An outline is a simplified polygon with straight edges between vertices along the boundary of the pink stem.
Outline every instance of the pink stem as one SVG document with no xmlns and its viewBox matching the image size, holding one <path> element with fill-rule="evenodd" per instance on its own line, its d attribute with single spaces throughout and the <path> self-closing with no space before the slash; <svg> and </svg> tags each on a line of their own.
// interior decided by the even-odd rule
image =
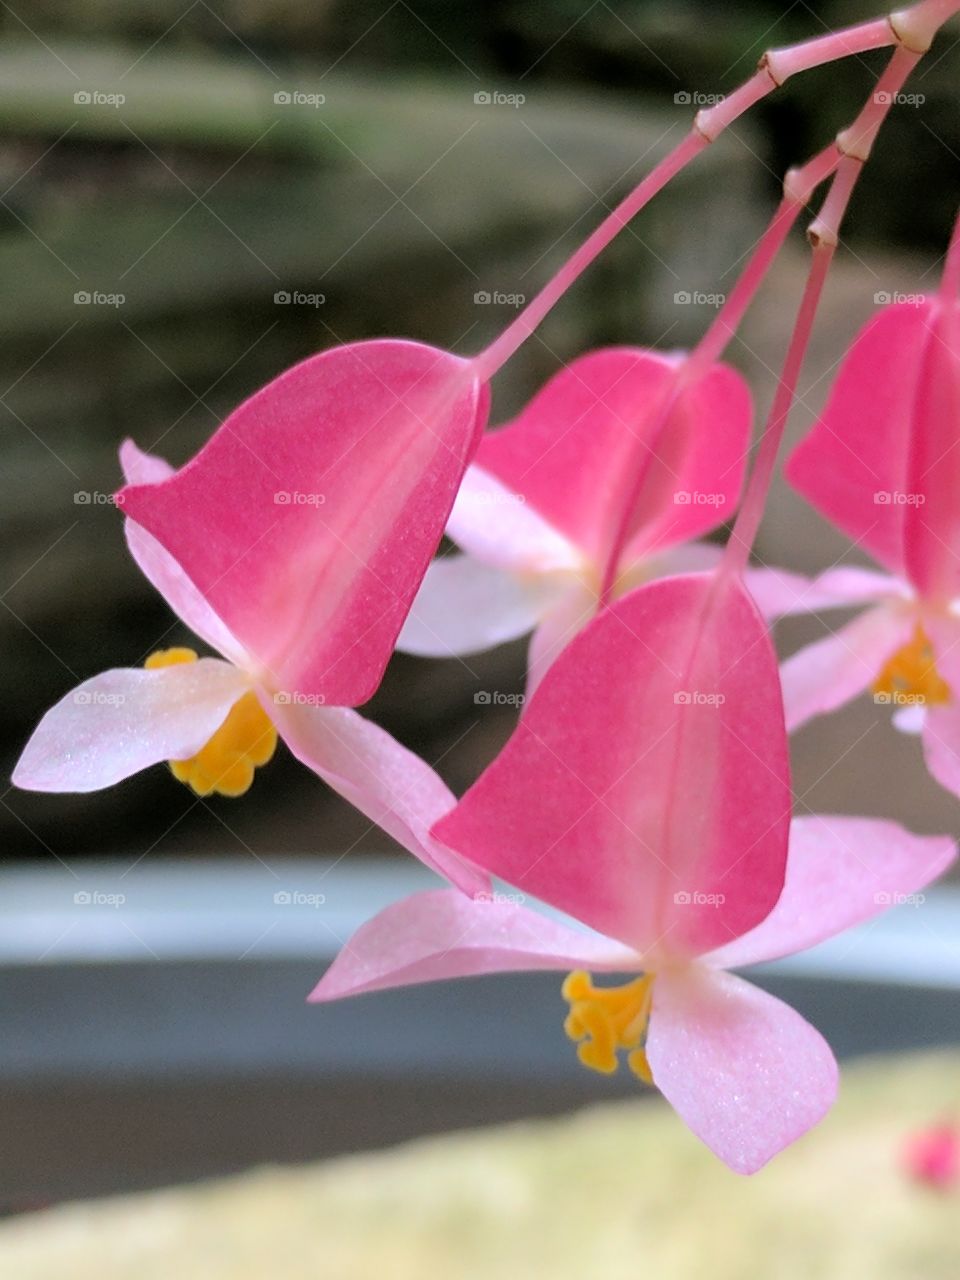
<svg viewBox="0 0 960 1280">
<path fill-rule="evenodd" d="M 897 37 L 887 18 L 872 21 L 765 54 L 758 69 L 743 86 L 710 109 L 698 113 L 693 129 L 608 215 L 543 288 L 495 340 L 472 361 L 477 376 L 488 381 L 535 330 L 547 314 L 582 273 L 633 217 L 702 150 L 751 106 L 778 87 L 788 75 L 896 42 Z M 923 10 L 932 5 L 960 10 L 960 0 L 923 0 L 915 9 Z"/>
<path fill-rule="evenodd" d="M 845 154 L 837 167 L 821 211 L 809 230 L 813 257 L 784 364 L 747 488 L 725 550 L 724 569 L 740 573 L 746 565 L 761 521 L 787 419 L 795 399 L 797 383 L 826 277 L 838 242 L 840 226 L 853 191 L 879 129 L 899 91 L 923 54 L 899 46 L 895 49 L 872 94 L 851 127 L 840 134 L 838 145 L 850 147 L 852 154 Z"/>
<path fill-rule="evenodd" d="M 737 328 L 788 234 L 815 188 L 833 172 L 841 156 L 834 143 L 804 165 L 787 173 L 784 185 L 785 194 L 723 308 L 695 349 L 686 359 L 657 415 L 650 439 L 656 442 L 681 392 L 696 380 L 720 355 Z M 620 561 L 629 536 L 629 518 L 644 478 L 642 473 L 636 477 L 605 561 L 601 578 L 600 605 L 605 606 L 612 597 L 620 570 Z"/>
<path fill-rule="evenodd" d="M 688 358 L 684 371 L 684 382 L 693 382 L 705 368 L 720 358 L 727 345 L 739 327 L 769 269 L 813 191 L 833 173 L 840 159 L 840 154 L 835 144 L 831 144 L 801 168 L 790 171 L 784 182 L 784 197 L 732 291 L 714 320 Z"/>
<path fill-rule="evenodd" d="M 586 268 L 644 206 L 655 195 L 698 154 L 709 145 L 708 140 L 693 129 L 608 215 L 552 278 L 490 346 L 474 359 L 476 375 L 488 381 L 535 330 L 546 315 Z"/>
<path fill-rule="evenodd" d="M 745 495 L 729 538 L 725 556 L 726 567 L 733 571 L 742 571 L 746 564 L 762 517 L 784 428 L 795 397 L 796 386 L 825 280 L 835 249 L 835 245 L 824 243 L 814 248 L 813 257 L 781 375 Z"/>
</svg>

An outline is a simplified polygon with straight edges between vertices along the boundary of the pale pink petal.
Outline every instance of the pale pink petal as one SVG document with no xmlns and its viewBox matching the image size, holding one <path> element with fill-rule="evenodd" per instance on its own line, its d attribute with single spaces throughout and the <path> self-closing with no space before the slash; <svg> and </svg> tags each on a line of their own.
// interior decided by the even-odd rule
<svg viewBox="0 0 960 1280">
<path fill-rule="evenodd" d="M 613 593 L 616 597 L 658 578 L 681 574 L 708 571 L 717 568 L 723 556 L 723 547 L 714 543 L 691 541 L 649 553 L 628 547 L 622 558 Z"/>
<path fill-rule="evenodd" d="M 792 1008 L 734 975 L 693 966 L 658 973 L 653 989 L 653 1000 L 645 1052 L 656 1085 L 694 1134 L 736 1173 L 752 1174 L 817 1123 L 831 1107 L 837 1094 L 838 1072 L 833 1054 L 821 1035 Z"/>
<path fill-rule="evenodd" d="M 960 365 L 960 302 L 937 296 L 918 312 L 916 327 L 924 333 L 926 346 L 917 382 L 911 418 L 902 428 L 910 433 L 905 487 L 907 500 L 903 516 L 904 562 L 909 578 L 920 594 L 933 599 L 950 599 L 960 595 Z"/>
<path fill-rule="evenodd" d="M 210 658 L 158 669 L 113 669 L 83 682 L 45 714 L 27 744 L 13 773 L 14 784 L 25 789 L 53 792 L 87 792 L 106 787 L 160 761 L 186 759 L 197 753 L 221 726 L 233 703 L 250 687 L 243 673 L 228 663 Z"/>
<path fill-rule="evenodd" d="M 901 600 L 908 601 L 914 598 L 913 593 L 902 578 L 859 566 L 840 565 L 827 570 L 811 580 L 805 597 L 814 609 L 837 608 L 872 602 Z"/>
<path fill-rule="evenodd" d="M 927 341 L 930 302 L 923 306 L 887 306 L 861 330 L 845 358 L 820 421 L 789 457 L 785 471 L 788 480 L 817 510 L 895 574 L 903 571 L 903 520 L 908 507 L 902 498 L 909 492 L 907 460 L 913 399 Z"/>
<path fill-rule="evenodd" d="M 618 600 L 569 643 L 544 676 L 506 748 L 433 832 L 443 843 L 511 883 L 643 953 L 683 954 L 711 948 L 756 924 L 771 910 L 782 888 L 790 808 L 787 755 L 776 661 L 766 628 L 739 581 L 725 575 L 661 579 Z"/>
<path fill-rule="evenodd" d="M 517 971 L 590 969 L 596 971 L 636 970 L 638 957 L 604 938 L 572 929 L 514 902 L 473 900 L 447 889 L 419 893 L 390 906 L 362 926 L 345 945 L 311 995 L 310 1001 L 321 1002 L 398 986 L 484 974 Z"/>
<path fill-rule="evenodd" d="M 596 616 L 598 605 L 597 595 L 588 582 L 576 579 L 565 593 L 542 618 L 532 637 L 528 654 L 526 697 L 529 699 L 552 664 L 570 641 Z"/>
<path fill-rule="evenodd" d="M 744 574 L 745 584 L 763 616 L 770 619 L 811 611 L 817 607 L 811 596 L 811 582 L 809 578 L 794 572 L 770 566 L 750 566 Z"/>
<path fill-rule="evenodd" d="M 782 664 L 781 672 L 787 727 L 792 731 L 814 716 L 832 711 L 865 691 L 879 675 L 887 660 L 911 638 L 916 620 L 905 610 L 882 605 L 864 612 L 826 637 L 801 649 Z"/>
<path fill-rule="evenodd" d="M 485 436 L 476 460 L 570 540 L 593 562 L 605 562 L 614 540 L 632 543 L 628 558 L 695 537 L 720 524 L 731 512 L 739 495 L 749 437 L 751 412 L 749 392 L 741 377 L 726 366 L 714 365 L 696 382 L 680 390 L 678 381 L 684 360 L 637 348 L 610 348 L 588 353 L 557 372 L 512 423 Z"/>
<path fill-rule="evenodd" d="M 399 651 L 422 656 L 445 657 L 480 652 L 528 633 L 569 587 L 569 574 L 522 576 L 515 572 L 486 564 L 470 556 L 449 555 L 433 560 L 397 641 Z"/>
<path fill-rule="evenodd" d="M 475 463 L 467 468 L 447 524 L 447 534 L 464 550 L 487 564 L 523 572 L 548 572 L 579 568 L 584 556 L 573 544 L 540 515 L 522 494 L 511 491 L 494 476 Z"/>
<path fill-rule="evenodd" d="M 160 456 L 142 451 L 132 439 L 128 438 L 121 443 L 119 457 L 125 484 L 131 485 L 154 484 L 170 478 L 175 472 L 175 468 Z"/>
<path fill-rule="evenodd" d="M 921 733 L 925 762 L 930 773 L 939 784 L 955 795 L 960 796 L 960 701 L 955 693 L 949 704 L 927 706 Z"/>
<path fill-rule="evenodd" d="M 152 535 L 134 521 L 127 519 L 124 523 L 124 531 L 130 553 L 143 574 L 177 615 L 195 634 L 237 666 L 244 668 L 251 664 L 242 647 L 174 559 Z M 154 484 L 166 479 L 175 472 L 164 459 L 143 452 L 130 440 L 126 440 L 120 447 L 120 458 L 126 484 Z"/>
<path fill-rule="evenodd" d="M 455 797 L 432 768 L 377 725 L 349 709 L 307 705 L 288 692 L 271 695 L 261 691 L 261 701 L 291 752 L 342 796 L 427 865 L 467 893 L 483 892 L 489 885 L 489 878 L 438 844 L 429 835 L 430 827 L 455 804 Z"/>
<path fill-rule="evenodd" d="M 704 958 L 709 964 L 724 968 L 755 964 L 801 951 L 877 915 L 923 889 L 946 870 L 956 857 L 956 843 L 947 837 L 916 836 L 892 821 L 835 815 L 797 817 L 792 822 L 786 879 L 782 895 L 770 915 L 753 930 Z"/>
<path fill-rule="evenodd" d="M 404 341 L 375 341 L 331 349 L 288 370 L 232 413 L 197 456 L 167 481 L 123 490 L 124 510 L 164 545 L 274 686 L 325 698 L 328 704 L 353 705 L 365 701 L 377 687 L 403 622 L 441 536 L 460 480 L 484 425 L 489 394 L 469 362 L 430 347 Z"/>
</svg>

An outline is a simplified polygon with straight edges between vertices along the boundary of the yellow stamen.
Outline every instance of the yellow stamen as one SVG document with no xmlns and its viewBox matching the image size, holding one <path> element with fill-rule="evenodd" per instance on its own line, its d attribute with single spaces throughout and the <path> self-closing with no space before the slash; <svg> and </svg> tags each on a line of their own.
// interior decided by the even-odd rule
<svg viewBox="0 0 960 1280">
<path fill-rule="evenodd" d="M 206 796 L 215 793 L 231 797 L 239 796 L 248 790 L 253 781 L 255 768 L 265 764 L 271 759 L 277 745 L 277 731 L 252 690 L 241 696 L 230 709 L 225 720 L 199 752 L 189 759 L 169 762 L 174 776 L 180 781 L 190 786 L 197 795 Z M 197 661 L 198 655 L 189 648 L 178 647 L 153 653 L 144 664 L 147 670 Z"/>
<path fill-rule="evenodd" d="M 583 971 L 574 971 L 565 979 L 562 989 L 563 998 L 570 1004 L 570 1010 L 564 1024 L 565 1032 L 571 1040 L 578 1042 L 578 1058 L 585 1067 L 610 1075 L 618 1069 L 618 1051 L 628 1050 L 627 1065 L 634 1074 L 646 1083 L 653 1084 L 652 1076 L 643 1046 L 652 999 L 653 975 L 642 975 L 620 987 L 596 988 L 589 974 Z"/>
<path fill-rule="evenodd" d="M 872 691 L 878 701 L 894 703 L 898 705 L 933 705 L 946 703 L 951 697 L 950 687 L 938 672 L 932 644 L 923 627 L 918 622 L 912 638 L 889 659 L 873 682 Z"/>
</svg>

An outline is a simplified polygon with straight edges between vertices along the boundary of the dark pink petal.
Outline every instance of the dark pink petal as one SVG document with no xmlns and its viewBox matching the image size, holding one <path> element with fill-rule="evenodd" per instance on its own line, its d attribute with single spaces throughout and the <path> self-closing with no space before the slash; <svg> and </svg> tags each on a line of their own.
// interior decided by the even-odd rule
<svg viewBox="0 0 960 1280">
<path fill-rule="evenodd" d="M 935 600 L 948 600 L 960 595 L 960 392 L 960 303 L 947 304 L 939 297 L 923 309 L 916 323 L 924 328 L 926 344 L 909 425 L 909 447 L 905 488 L 907 500 L 904 509 L 904 556 L 907 575 L 921 596 Z"/>
<path fill-rule="evenodd" d="M 642 953 L 687 954 L 710 949 L 751 928 L 771 910 L 782 889 L 790 809 L 788 763 L 776 659 L 764 624 L 741 584 L 726 577 L 694 576 L 659 580 L 620 599 L 571 641 L 546 673 L 506 748 L 433 832 L 440 840 L 473 862 Z"/>
<path fill-rule="evenodd" d="M 817 1123 L 833 1105 L 839 1075 L 834 1057 L 823 1037 L 792 1008 L 732 974 L 708 971 L 697 965 L 657 974 L 645 1051 L 656 1085 L 695 1135 L 736 1173 L 752 1174 Z"/>
<path fill-rule="evenodd" d="M 467 361 L 410 341 L 378 341 L 336 348 L 296 365 L 239 407 L 191 462 L 163 483 L 135 486 L 121 491 L 125 512 L 161 541 L 245 649 L 255 656 L 271 686 L 324 697 L 328 704 L 354 705 L 366 700 L 376 688 L 412 600 L 443 531 L 456 489 L 486 419 L 487 393 Z"/>
<path fill-rule="evenodd" d="M 310 1001 L 321 1002 L 393 987 L 475 975 L 513 971 L 590 969 L 596 971 L 623 971 L 637 968 L 637 958 L 629 951 L 595 935 L 580 932 L 513 902 L 476 901 L 446 889 L 419 893 L 386 908 L 359 929 L 345 945 L 310 996 Z"/>
<path fill-rule="evenodd" d="M 45 714 L 28 742 L 13 773 L 14 784 L 25 789 L 52 792 L 87 792 L 104 788 L 160 761 L 186 759 L 196 754 L 221 726 L 234 702 L 250 688 L 245 675 L 229 663 L 207 657 L 196 662 L 155 669 L 113 669 L 83 682 Z"/>
<path fill-rule="evenodd" d="M 769 916 L 756 928 L 705 958 L 707 963 L 725 968 L 754 964 L 801 951 L 873 917 L 922 890 L 949 867 L 957 855 L 955 842 L 947 837 L 915 836 L 894 822 L 882 820 L 833 815 L 796 817 L 792 823 L 785 885 L 781 897 Z"/>
<path fill-rule="evenodd" d="M 683 368 L 682 357 L 667 357 L 638 348 L 609 348 L 579 357 L 555 375 L 511 424 L 484 437 L 476 461 L 499 479 L 508 491 L 523 495 L 527 503 L 596 563 L 604 563 L 614 540 L 632 541 L 631 557 L 698 536 L 722 522 L 731 512 L 739 496 L 748 445 L 752 412 L 749 392 L 742 378 L 727 366 L 714 365 L 700 379 L 682 391 L 660 430 L 661 411 L 674 393 Z"/>
<path fill-rule="evenodd" d="M 922 306 L 887 306 L 861 330 L 845 358 L 820 421 L 790 456 L 784 471 L 789 481 L 817 510 L 895 574 L 904 569 L 903 522 L 907 507 L 902 498 L 908 491 L 908 455 L 915 391 L 928 340 L 933 303 L 930 299 Z"/>
<path fill-rule="evenodd" d="M 430 827 L 455 804 L 455 797 L 432 768 L 383 729 L 350 709 L 307 705 L 288 694 L 271 695 L 261 692 L 261 701 L 291 752 L 342 796 L 426 864 L 468 894 L 484 892 L 489 888 L 489 877 L 463 861 L 429 837 Z"/>
<path fill-rule="evenodd" d="M 915 615 L 896 605 L 883 604 L 864 612 L 826 637 L 801 649 L 784 662 L 781 670 L 787 727 L 792 731 L 814 716 L 832 711 L 867 690 L 896 651 L 910 640 L 916 625 Z"/>
<path fill-rule="evenodd" d="M 141 571 L 180 619 L 198 636 L 240 668 L 248 668 L 252 663 L 239 643 L 184 572 L 178 563 L 152 535 L 134 521 L 127 519 L 124 523 L 124 532 L 131 555 Z M 142 452 L 132 441 L 126 440 L 120 448 L 120 457 L 126 484 L 153 484 L 165 480 L 175 472 L 164 459 Z"/>
</svg>

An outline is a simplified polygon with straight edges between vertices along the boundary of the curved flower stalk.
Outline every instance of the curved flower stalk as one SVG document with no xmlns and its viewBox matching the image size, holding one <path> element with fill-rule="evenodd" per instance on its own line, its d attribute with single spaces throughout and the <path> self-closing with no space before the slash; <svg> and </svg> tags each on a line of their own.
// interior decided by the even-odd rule
<svg viewBox="0 0 960 1280">
<path fill-rule="evenodd" d="M 199 794 L 240 795 L 252 785 L 255 770 L 270 761 L 279 736 L 300 761 L 434 870 L 468 893 L 483 892 L 489 880 L 431 839 L 429 827 L 456 802 L 434 770 L 385 731 L 346 706 L 327 705 L 318 697 L 297 693 L 291 683 L 300 670 L 296 654 L 291 665 L 271 665 L 273 649 L 261 652 L 243 644 L 195 587 L 174 557 L 136 522 L 124 523 L 129 549 L 138 566 L 180 619 L 222 658 L 201 657 L 188 648 L 167 649 L 150 656 L 144 669 L 113 669 L 85 681 L 46 713 L 23 751 L 12 778 L 24 789 L 53 792 L 86 792 L 104 788 L 166 759 L 177 777 Z M 143 490 L 164 483 L 173 470 L 164 460 L 141 452 L 128 440 L 120 451 L 127 483 Z"/>
<path fill-rule="evenodd" d="M 622 1054 L 637 1077 L 656 1085 L 696 1135 L 736 1172 L 752 1173 L 822 1117 L 836 1094 L 836 1063 L 821 1036 L 784 1003 L 725 971 L 798 951 L 876 914 L 899 893 L 913 893 L 946 868 L 956 854 L 950 839 L 913 837 L 892 823 L 848 818 L 797 818 L 788 832 L 790 801 L 785 739 L 775 661 L 764 624 L 737 578 L 721 572 L 652 582 L 611 605 L 569 644 L 544 677 L 503 753 L 434 829 L 435 838 L 521 892 L 473 902 L 448 891 L 420 894 L 388 908 L 356 932 L 310 997 L 324 1001 L 410 983 L 513 970 L 572 970 L 561 990 L 570 1007 L 565 1026 L 584 1066 L 609 1074 Z M 529 894 L 589 927 L 589 934 L 522 905 Z M 624 986 L 596 986 L 586 971 L 639 974 Z"/>
<path fill-rule="evenodd" d="M 786 471 L 789 482 L 821 513 L 876 559 L 884 572 L 842 567 L 827 571 L 812 585 L 818 608 L 868 605 L 853 621 L 789 658 L 782 667 L 788 722 L 792 728 L 870 689 L 877 703 L 892 706 L 895 726 L 921 735 L 929 772 L 945 787 L 960 795 L 960 466 L 960 306 L 954 286 L 917 304 L 887 307 L 862 330 L 845 359 L 822 418 L 790 458 Z M 950 269 L 960 256 L 955 236 Z"/>
<path fill-rule="evenodd" d="M 613 599 L 649 579 L 714 566 L 722 553 L 720 547 L 693 541 L 727 519 L 739 497 L 750 439 L 751 399 L 747 384 L 734 369 L 714 363 L 694 382 L 683 386 L 686 357 L 624 347 L 599 350 L 578 358 L 554 376 L 512 424 L 485 436 L 456 499 L 446 531 L 467 554 L 442 557 L 432 563 L 398 641 L 400 650 L 427 656 L 473 653 L 537 628 L 530 654 L 531 688 L 567 640 L 597 612 L 608 575 Z M 618 542 L 626 544 L 611 571 L 608 567 Z"/>
</svg>

